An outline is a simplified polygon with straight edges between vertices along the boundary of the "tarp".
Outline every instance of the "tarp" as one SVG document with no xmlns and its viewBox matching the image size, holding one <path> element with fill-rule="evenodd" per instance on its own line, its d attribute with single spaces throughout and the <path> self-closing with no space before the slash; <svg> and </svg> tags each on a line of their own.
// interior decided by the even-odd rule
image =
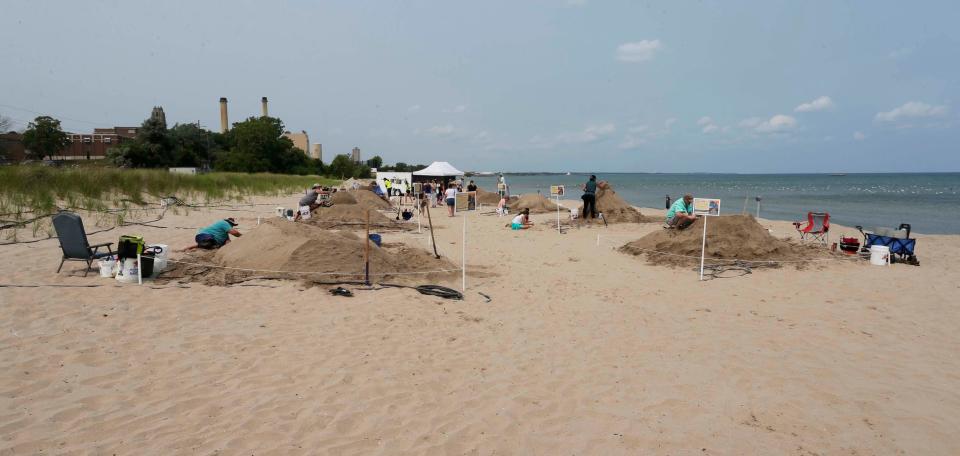
<svg viewBox="0 0 960 456">
<path fill-rule="evenodd" d="M 451 165 L 447 162 L 434 162 L 424 169 L 413 172 L 413 176 L 440 177 L 455 177 L 462 176 L 465 174 Z"/>
</svg>

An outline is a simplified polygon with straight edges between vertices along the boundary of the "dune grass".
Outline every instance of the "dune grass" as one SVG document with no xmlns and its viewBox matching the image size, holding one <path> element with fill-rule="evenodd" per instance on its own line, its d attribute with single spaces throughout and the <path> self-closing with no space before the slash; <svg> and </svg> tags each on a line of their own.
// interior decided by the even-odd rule
<svg viewBox="0 0 960 456">
<path fill-rule="evenodd" d="M 163 170 L 135 170 L 100 167 L 71 168 L 67 169 L 41 166 L 0 166 L 0 226 L 20 223 L 67 208 L 101 211 L 113 210 L 121 218 L 126 209 L 134 210 L 159 203 L 162 198 L 172 196 L 194 203 L 206 203 L 216 201 L 240 201 L 247 197 L 257 195 L 277 195 L 300 191 L 314 183 L 332 185 L 338 181 L 317 176 L 280 175 L 274 174 L 214 173 L 196 175 L 176 174 Z"/>
</svg>

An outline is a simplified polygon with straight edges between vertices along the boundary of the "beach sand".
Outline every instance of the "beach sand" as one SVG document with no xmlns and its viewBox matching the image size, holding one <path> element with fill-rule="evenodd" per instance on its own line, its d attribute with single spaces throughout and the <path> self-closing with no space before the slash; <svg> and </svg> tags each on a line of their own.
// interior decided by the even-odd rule
<svg viewBox="0 0 960 456">
<path fill-rule="evenodd" d="M 70 262 L 56 275 L 60 254 L 56 240 L 0 247 L 0 284 L 100 285 L 94 288 L 0 288 L 0 454 L 798 454 L 960 454 L 960 335 L 957 331 L 960 235 L 918 236 L 919 265 L 870 266 L 867 262 L 825 261 L 814 266 L 756 270 L 745 276 L 700 282 L 694 269 L 658 267 L 615 249 L 661 227 L 653 223 L 569 227 L 560 235 L 553 214 L 534 215 L 535 228 L 518 233 L 504 227 L 507 217 L 467 214 L 467 291 L 463 302 L 425 296 L 410 289 L 353 289 L 355 298 L 332 297 L 325 286 L 308 287 L 296 281 L 254 281 L 228 287 L 169 283 L 121 284 L 93 273 L 83 279 L 81 263 Z M 149 241 L 181 247 L 191 244 L 196 227 L 226 216 L 238 217 L 243 232 L 295 197 L 257 199 L 265 206 L 169 214 L 154 227 L 126 227 L 91 236 L 91 242 L 115 242 L 119 234 L 140 233 Z M 432 211 L 439 253 L 460 264 L 464 216 L 449 219 L 440 208 Z M 428 233 L 384 232 L 384 241 L 429 247 Z M 759 220 L 778 237 L 794 236 L 790 223 Z M 831 240 L 856 231 L 834 225 Z M 643 209 L 645 215 L 663 215 L 663 210 Z M 459 288 L 459 279 L 442 284 Z"/>
</svg>

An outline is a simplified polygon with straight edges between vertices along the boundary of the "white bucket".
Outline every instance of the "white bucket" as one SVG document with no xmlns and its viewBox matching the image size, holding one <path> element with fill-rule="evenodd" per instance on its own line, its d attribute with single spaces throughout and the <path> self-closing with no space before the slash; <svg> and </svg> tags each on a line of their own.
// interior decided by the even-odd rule
<svg viewBox="0 0 960 456">
<path fill-rule="evenodd" d="M 168 263 L 166 258 L 158 258 L 160 257 L 154 259 L 154 264 L 152 273 L 151 277 L 155 278 L 162 272 L 166 269 Z"/>
<path fill-rule="evenodd" d="M 100 272 L 100 276 L 106 278 L 113 278 L 114 269 L 116 265 L 116 261 L 111 258 L 103 259 L 99 261 Z"/>
<path fill-rule="evenodd" d="M 164 259 L 164 260 L 168 258 L 168 249 L 169 251 L 168 245 L 164 244 L 150 244 L 145 247 L 153 249 L 155 253 L 154 255 L 155 259 Z"/>
<path fill-rule="evenodd" d="M 311 215 L 311 211 L 309 206 L 301 206 L 299 209 L 301 219 L 306 220 L 310 219 Z"/>
<path fill-rule="evenodd" d="M 122 283 L 134 283 L 138 282 L 138 269 L 137 260 L 133 258 L 127 258 L 129 259 L 124 259 L 119 271 L 116 276 L 116 280 Z"/>
<path fill-rule="evenodd" d="M 870 247 L 871 256 L 870 258 L 871 264 L 876 265 L 885 266 L 890 264 L 890 252 L 889 247 L 885 246 L 874 245 Z"/>
<path fill-rule="evenodd" d="M 285 211 L 286 211 L 284 207 L 276 207 L 276 216 L 279 218 L 284 218 L 285 216 Z"/>
</svg>

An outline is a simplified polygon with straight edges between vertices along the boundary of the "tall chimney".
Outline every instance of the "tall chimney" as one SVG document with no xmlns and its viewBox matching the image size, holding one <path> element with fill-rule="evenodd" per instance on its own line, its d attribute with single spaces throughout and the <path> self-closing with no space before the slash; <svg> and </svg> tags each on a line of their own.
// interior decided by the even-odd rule
<svg viewBox="0 0 960 456">
<path fill-rule="evenodd" d="M 220 97 L 220 109 L 221 131 L 222 133 L 226 133 L 229 127 L 228 120 L 227 97 Z"/>
<path fill-rule="evenodd" d="M 262 97 L 261 101 L 262 105 L 262 116 L 265 117 L 269 117 L 268 112 L 268 101 L 267 97 Z"/>
</svg>

